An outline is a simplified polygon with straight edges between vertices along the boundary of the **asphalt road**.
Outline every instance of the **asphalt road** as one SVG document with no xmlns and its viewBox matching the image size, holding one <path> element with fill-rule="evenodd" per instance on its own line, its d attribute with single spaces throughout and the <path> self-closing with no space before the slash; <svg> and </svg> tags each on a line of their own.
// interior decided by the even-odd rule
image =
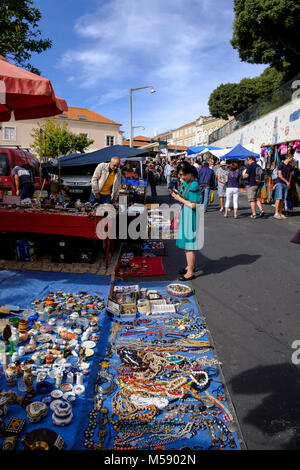
<svg viewBox="0 0 300 470">
<path fill-rule="evenodd" d="M 285 220 L 272 219 L 274 208 L 268 205 L 263 206 L 267 215 L 262 219 L 249 219 L 250 212 L 245 194 L 241 194 L 239 216 L 236 221 L 231 214 L 226 220 L 219 212 L 217 197 L 205 216 L 205 246 L 197 255 L 197 278 L 192 282 L 200 308 L 212 336 L 225 380 L 248 449 L 283 450 L 300 448 L 300 365 L 293 364 L 292 355 L 295 351 L 292 347 L 293 342 L 300 339 L 300 310 L 299 303 L 300 281 L 300 245 L 289 242 L 300 227 L 300 210 Z M 178 270 L 185 266 L 185 254 L 175 246 L 175 241 L 169 240 L 167 244 L 167 255 L 164 259 L 166 274 L 164 280 L 175 280 L 178 276 Z M 158 186 L 159 202 L 165 202 L 169 200 L 165 186 Z M 157 281 L 162 278 L 143 278 Z"/>
</svg>

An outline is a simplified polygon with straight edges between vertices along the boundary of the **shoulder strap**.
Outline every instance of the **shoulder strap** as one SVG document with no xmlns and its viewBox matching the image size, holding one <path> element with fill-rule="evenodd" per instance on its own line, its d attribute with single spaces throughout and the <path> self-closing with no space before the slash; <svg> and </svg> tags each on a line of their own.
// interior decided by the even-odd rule
<svg viewBox="0 0 300 470">
<path fill-rule="evenodd" d="M 187 188 L 183 197 L 184 200 L 190 187 L 192 183 L 192 181 Z M 181 207 L 183 207 L 184 204 L 182 203 Z"/>
</svg>

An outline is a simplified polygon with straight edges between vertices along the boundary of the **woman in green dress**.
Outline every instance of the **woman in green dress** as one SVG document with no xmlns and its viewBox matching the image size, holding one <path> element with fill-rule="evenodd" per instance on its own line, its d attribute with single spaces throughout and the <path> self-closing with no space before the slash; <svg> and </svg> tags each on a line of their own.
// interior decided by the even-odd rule
<svg viewBox="0 0 300 470">
<path fill-rule="evenodd" d="M 182 162 L 178 168 L 179 177 L 183 180 L 183 183 L 179 193 L 172 191 L 171 194 L 173 198 L 181 204 L 180 219 L 176 237 L 176 245 L 180 248 L 185 250 L 187 264 L 186 268 L 182 269 L 179 273 L 183 275 L 179 280 L 187 280 L 194 279 L 195 257 L 195 252 L 200 249 L 199 229 L 200 215 L 200 211 L 198 210 L 200 201 L 200 189 L 198 183 L 198 173 L 195 167 L 188 162 Z"/>
</svg>

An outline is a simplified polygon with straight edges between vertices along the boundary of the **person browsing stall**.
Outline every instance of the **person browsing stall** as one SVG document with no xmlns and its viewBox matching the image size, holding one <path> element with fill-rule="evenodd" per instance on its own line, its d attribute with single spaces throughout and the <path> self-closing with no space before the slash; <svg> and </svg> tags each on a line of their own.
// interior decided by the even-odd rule
<svg viewBox="0 0 300 470">
<path fill-rule="evenodd" d="M 287 199 L 288 192 L 291 187 L 292 173 L 292 169 L 291 165 L 293 161 L 293 155 L 290 153 L 288 153 L 283 161 L 281 161 L 277 168 L 276 191 L 277 195 L 275 205 L 275 210 L 274 219 L 284 219 L 288 218 L 283 214 L 284 203 Z"/>
<path fill-rule="evenodd" d="M 114 202 L 118 199 L 120 188 L 121 177 L 120 164 L 120 157 L 113 157 L 109 163 L 100 163 L 96 168 L 92 177 L 92 191 L 89 203 L 93 204 L 97 203 L 102 204 L 108 203 L 109 204 Z"/>
<path fill-rule="evenodd" d="M 198 176 L 196 168 L 188 162 L 183 162 L 178 165 L 178 173 L 183 182 L 180 192 L 171 189 L 171 196 L 182 205 L 180 212 L 180 220 L 177 233 L 176 244 L 178 248 L 185 250 L 187 265 L 178 273 L 182 275 L 179 280 L 187 281 L 195 278 L 194 274 L 195 264 L 195 254 L 199 247 L 198 233 L 197 206 L 200 202 L 200 189 L 198 183 Z"/>
<path fill-rule="evenodd" d="M 34 193 L 34 185 L 32 181 L 32 177 L 30 171 L 22 167 L 15 165 L 14 166 L 11 173 L 11 174 L 14 178 L 16 189 L 16 196 L 20 196 L 21 200 L 27 199 L 28 198 L 32 198 L 32 197 Z"/>
</svg>

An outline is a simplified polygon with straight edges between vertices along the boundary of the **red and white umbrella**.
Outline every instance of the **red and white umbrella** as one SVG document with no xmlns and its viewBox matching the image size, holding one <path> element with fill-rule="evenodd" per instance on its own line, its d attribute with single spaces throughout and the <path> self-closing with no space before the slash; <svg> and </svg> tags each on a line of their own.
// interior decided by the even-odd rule
<svg viewBox="0 0 300 470">
<path fill-rule="evenodd" d="M 0 62 L 0 122 L 6 122 L 10 120 L 13 112 L 15 120 L 22 120 L 40 118 L 54 116 L 68 110 L 67 104 L 65 100 L 56 96 L 50 81 L 45 78 L 13 65 L 2 59 Z"/>
</svg>

